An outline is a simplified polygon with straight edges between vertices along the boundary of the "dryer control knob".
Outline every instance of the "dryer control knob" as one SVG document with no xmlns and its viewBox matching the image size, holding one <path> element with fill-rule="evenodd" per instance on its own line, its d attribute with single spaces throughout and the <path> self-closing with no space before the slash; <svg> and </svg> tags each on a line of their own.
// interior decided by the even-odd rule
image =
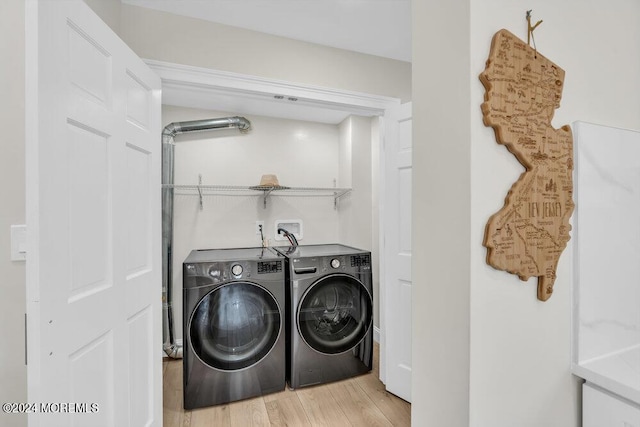
<svg viewBox="0 0 640 427">
<path fill-rule="evenodd" d="M 241 275 L 243 271 L 243 267 L 239 264 L 236 264 L 232 266 L 231 271 L 234 276 L 239 276 Z"/>
<path fill-rule="evenodd" d="M 341 264 L 339 259 L 335 258 L 333 259 L 332 259 L 330 263 L 331 267 L 335 269 L 339 268 Z"/>
</svg>

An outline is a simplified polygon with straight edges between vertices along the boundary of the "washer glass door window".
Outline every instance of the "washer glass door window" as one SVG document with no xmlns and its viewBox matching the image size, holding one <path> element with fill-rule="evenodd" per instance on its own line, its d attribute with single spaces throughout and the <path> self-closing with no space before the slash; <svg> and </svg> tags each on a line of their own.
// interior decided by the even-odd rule
<svg viewBox="0 0 640 427">
<path fill-rule="evenodd" d="M 260 286 L 247 282 L 234 282 L 217 288 L 205 295 L 198 303 L 189 322 L 189 336 L 193 350 L 199 359 L 211 367 L 228 371 L 243 369 L 256 364 L 268 354 L 277 341 L 281 327 L 281 319 L 279 307 L 273 295 Z"/>
<path fill-rule="evenodd" d="M 300 302 L 297 317 L 298 328 L 305 342 L 312 348 L 319 352 L 326 354 L 336 354 L 348 351 L 360 343 L 367 333 L 372 324 L 372 299 L 370 294 L 363 284 L 352 276 L 339 274 L 322 277 L 306 291 Z"/>
</svg>

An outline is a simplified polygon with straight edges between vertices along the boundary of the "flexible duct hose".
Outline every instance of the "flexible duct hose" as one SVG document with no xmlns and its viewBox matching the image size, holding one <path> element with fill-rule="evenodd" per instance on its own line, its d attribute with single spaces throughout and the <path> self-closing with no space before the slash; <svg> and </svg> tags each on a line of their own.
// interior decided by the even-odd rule
<svg viewBox="0 0 640 427">
<path fill-rule="evenodd" d="M 244 133 L 250 129 L 251 123 L 245 117 L 228 117 L 220 118 L 171 123 L 164 128 L 162 136 L 162 276 L 163 324 L 163 350 L 168 357 L 178 359 L 183 357 L 183 347 L 176 344 L 174 329 L 173 308 L 173 269 L 172 264 L 173 260 L 172 251 L 173 233 L 174 171 L 174 137 L 178 134 L 228 128 L 237 128 Z"/>
</svg>

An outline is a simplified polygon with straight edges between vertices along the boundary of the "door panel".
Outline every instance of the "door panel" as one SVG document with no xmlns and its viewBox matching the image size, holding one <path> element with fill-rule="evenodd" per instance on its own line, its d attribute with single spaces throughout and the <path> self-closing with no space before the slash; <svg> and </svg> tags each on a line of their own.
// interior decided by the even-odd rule
<svg viewBox="0 0 640 427">
<path fill-rule="evenodd" d="M 71 289 L 69 302 L 75 302 L 97 294 L 114 284 L 111 275 L 113 261 L 112 257 L 111 202 L 112 192 L 110 186 L 108 158 L 111 143 L 108 137 L 96 130 L 85 127 L 79 122 L 67 124 L 67 139 L 61 142 L 68 154 L 68 169 L 67 186 L 60 189 L 69 196 L 69 242 L 71 265 Z"/>
<path fill-rule="evenodd" d="M 114 340 L 113 333 L 109 331 L 81 347 L 69 355 L 69 362 L 68 371 L 70 387 L 69 394 L 70 402 L 87 403 L 98 403 L 99 407 L 109 408 L 114 406 L 114 391 L 116 386 L 113 357 L 114 351 Z M 80 412 L 70 420 L 74 423 L 68 425 L 108 425 L 113 424 L 114 415 L 112 411 L 106 409 L 103 414 L 88 411 L 84 413 Z M 42 425 L 51 425 L 47 416 L 43 415 Z M 90 383 L 86 378 L 91 378 Z"/>
<path fill-rule="evenodd" d="M 154 313 L 149 305 L 140 312 L 127 319 L 129 342 L 129 363 L 128 367 L 130 395 L 139 397 L 135 402 L 130 402 L 129 411 L 130 427 L 153 425 L 155 407 L 157 411 L 158 402 L 154 402 L 154 394 L 149 392 L 150 384 L 157 384 L 154 378 L 155 372 L 154 360 L 157 356 L 157 346 L 153 341 Z M 159 313 L 155 312 L 156 318 Z M 156 421 L 155 425 L 160 425 Z"/>
<path fill-rule="evenodd" d="M 411 349 L 412 315 L 411 305 L 412 293 L 411 261 L 412 251 L 411 229 L 412 183 L 412 132 L 411 103 L 387 111 L 385 118 L 385 190 L 384 195 L 385 217 L 383 242 L 385 266 L 384 272 L 384 344 L 381 361 L 385 384 L 388 391 L 408 401 L 411 401 Z"/>
<path fill-rule="evenodd" d="M 126 143 L 126 169 L 127 181 L 129 185 L 127 193 L 127 202 L 130 208 L 131 215 L 127 221 L 126 268 L 127 279 L 131 280 L 137 275 L 143 274 L 152 269 L 150 248 L 152 241 L 152 231 L 150 225 L 139 226 L 149 219 L 151 206 L 149 176 L 151 176 L 151 158 L 150 153 L 134 145 Z"/>
<path fill-rule="evenodd" d="M 28 229 L 34 235 L 29 251 L 35 262 L 28 264 L 29 324 L 29 401 L 34 402 L 66 402 L 90 405 L 78 411 L 56 414 L 39 413 L 30 415 L 30 424 L 52 426 L 94 425 L 99 426 L 162 425 L 161 374 L 161 349 L 160 204 L 160 80 L 81 0 L 58 1 L 34 0 L 27 9 L 29 23 L 37 23 L 37 47 L 37 78 L 27 82 L 38 87 L 35 99 L 37 114 L 29 125 L 37 129 L 30 142 L 33 155 L 27 158 L 28 190 L 38 196 L 27 200 Z M 91 411 L 91 404 L 97 404 L 98 411 Z"/>
</svg>

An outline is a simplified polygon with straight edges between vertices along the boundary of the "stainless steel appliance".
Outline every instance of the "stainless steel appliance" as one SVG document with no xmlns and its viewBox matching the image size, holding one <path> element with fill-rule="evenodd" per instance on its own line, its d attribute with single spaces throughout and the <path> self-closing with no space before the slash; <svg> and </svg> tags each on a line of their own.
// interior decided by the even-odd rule
<svg viewBox="0 0 640 427">
<path fill-rule="evenodd" d="M 183 376 L 184 390 L 184 408 L 189 409 L 225 403 L 283 390 L 285 386 L 285 261 L 273 251 L 261 248 L 193 250 L 183 264 L 184 344 Z"/>
<path fill-rule="evenodd" d="M 370 252 L 338 244 L 323 245 L 307 245 L 285 248 L 276 248 L 287 260 L 286 276 L 287 285 L 287 381 L 292 389 L 334 381 L 366 373 L 372 369 L 373 332 L 372 319 L 373 308 L 371 260 Z"/>
</svg>

